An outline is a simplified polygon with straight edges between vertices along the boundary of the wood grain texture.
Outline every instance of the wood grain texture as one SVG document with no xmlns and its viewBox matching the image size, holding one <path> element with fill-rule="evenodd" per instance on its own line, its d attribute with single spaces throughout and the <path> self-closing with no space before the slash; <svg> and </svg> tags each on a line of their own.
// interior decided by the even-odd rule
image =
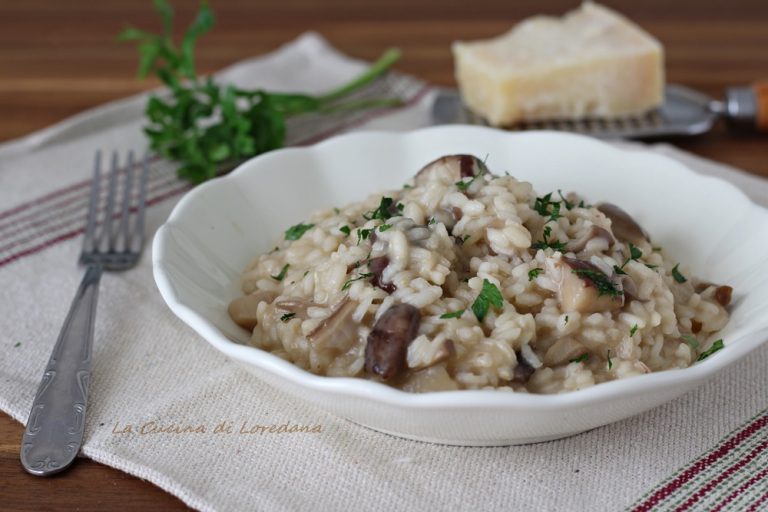
<svg viewBox="0 0 768 512">
<path fill-rule="evenodd" d="M 439 0 L 368 0 L 261 0 L 257 2 L 211 0 L 218 19 L 216 29 L 203 40 L 198 57 L 200 73 L 208 73 L 239 60 L 269 51 L 308 30 L 318 30 L 342 51 L 359 58 L 373 59 L 389 46 L 399 46 L 405 55 L 396 68 L 436 84 L 454 85 L 450 44 L 453 40 L 491 37 L 508 29 L 514 22 L 536 13 L 557 14 L 577 5 L 577 0 L 475 0 L 471 2 Z M 87 1 L 83 0 L 0 0 L 0 141 L 22 136 L 90 107 L 156 86 L 155 81 L 139 82 L 135 79 L 136 54 L 133 46 L 119 43 L 114 38 L 125 22 L 156 30 L 159 24 L 146 1 L 126 0 Z M 606 0 L 605 4 L 617 8 L 659 38 L 665 44 L 668 79 L 717 96 L 729 85 L 744 84 L 768 77 L 768 3 L 764 0 L 697 1 L 643 0 Z M 176 510 L 185 508 L 182 503 L 148 483 L 88 460 L 79 460 L 71 471 L 47 480 L 25 475 L 18 460 L 22 426 L 0 413 L 0 508 L 4 510 Z M 672 141 L 684 149 L 768 177 L 768 138 L 746 130 L 733 130 L 721 125 L 702 137 Z M 187 23 L 196 7 L 195 0 L 176 1 L 180 25 Z"/>
</svg>

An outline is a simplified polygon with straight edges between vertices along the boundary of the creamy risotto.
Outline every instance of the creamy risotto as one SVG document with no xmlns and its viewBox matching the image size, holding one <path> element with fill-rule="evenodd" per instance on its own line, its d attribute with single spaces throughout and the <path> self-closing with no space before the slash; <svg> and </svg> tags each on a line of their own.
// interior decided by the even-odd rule
<svg viewBox="0 0 768 512">
<path fill-rule="evenodd" d="M 251 343 L 318 375 L 367 377 L 412 392 L 491 388 L 520 392 L 555 393 L 585 388 L 601 382 L 690 365 L 723 347 L 716 333 L 726 325 L 732 288 L 698 279 L 665 253 L 629 214 L 616 205 L 557 191 L 538 196 L 529 183 L 491 174 L 481 160 L 471 155 L 450 155 L 426 165 L 404 188 L 374 195 L 361 202 L 323 210 L 285 231 L 285 236 L 271 252 L 254 258 L 242 275 L 243 296 L 230 303 L 229 314 L 237 324 L 252 332 Z"/>
</svg>

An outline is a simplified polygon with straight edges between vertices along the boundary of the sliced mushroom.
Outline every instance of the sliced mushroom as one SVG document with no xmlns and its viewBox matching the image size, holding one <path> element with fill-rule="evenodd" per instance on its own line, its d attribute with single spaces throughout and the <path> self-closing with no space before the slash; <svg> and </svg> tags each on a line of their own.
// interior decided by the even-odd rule
<svg viewBox="0 0 768 512">
<path fill-rule="evenodd" d="M 330 315 L 325 319 L 307 335 L 307 339 L 315 349 L 331 356 L 342 354 L 351 348 L 358 340 L 359 336 L 358 332 L 359 324 L 353 320 L 353 313 L 359 304 L 345 296 L 333 309 Z"/>
<path fill-rule="evenodd" d="M 432 340 L 423 335 L 418 337 L 409 344 L 406 359 L 408 368 L 415 370 L 427 368 L 436 364 L 442 362 L 456 354 L 456 350 L 453 341 L 449 339 L 437 340 Z"/>
<path fill-rule="evenodd" d="M 547 351 L 544 356 L 544 361 L 546 365 L 551 366 L 561 365 L 569 362 L 579 357 L 588 352 L 584 345 L 570 337 L 565 337 L 557 340 Z"/>
<path fill-rule="evenodd" d="M 725 285 L 721 286 L 718 286 L 715 292 L 714 296 L 718 303 L 725 307 L 729 305 L 732 299 L 733 288 L 730 286 Z"/>
<path fill-rule="evenodd" d="M 644 241 L 650 242 L 650 238 L 646 231 L 626 212 L 614 204 L 608 203 L 600 203 L 595 207 L 611 220 L 611 229 L 616 238 L 623 242 L 629 242 L 637 245 Z"/>
<path fill-rule="evenodd" d="M 733 288 L 726 285 L 719 286 L 710 282 L 700 282 L 694 288 L 697 293 L 702 293 L 711 287 L 716 287 L 714 294 L 715 300 L 724 307 L 729 305 L 732 299 Z"/>
<path fill-rule="evenodd" d="M 605 240 L 609 248 L 615 243 L 615 239 L 609 231 L 599 226 L 593 225 L 583 236 L 568 243 L 568 250 L 577 253 L 583 251 L 591 240 L 598 238 Z"/>
<path fill-rule="evenodd" d="M 512 383 L 525 384 L 534 373 L 536 369 L 532 366 L 522 354 L 520 350 L 516 352 L 517 360 L 517 364 L 513 370 L 513 374 Z"/>
<path fill-rule="evenodd" d="M 420 371 L 415 372 L 406 379 L 402 386 L 405 391 L 416 393 L 457 390 L 459 385 L 452 379 L 443 365 L 429 367 Z"/>
<path fill-rule="evenodd" d="M 555 270 L 553 278 L 558 287 L 557 294 L 563 311 L 570 312 L 590 313 L 614 310 L 620 308 L 624 305 L 624 296 L 620 283 L 615 282 L 595 265 L 590 262 L 567 257 L 563 257 L 559 262 L 555 263 Z"/>
<path fill-rule="evenodd" d="M 418 186 L 423 186 L 430 180 L 430 176 L 436 172 L 444 172 L 445 168 L 454 182 L 459 181 L 463 178 L 476 176 L 488 172 L 487 168 L 483 161 L 472 155 L 461 154 L 463 155 L 450 155 L 444 156 L 433 161 L 424 166 L 415 176 L 415 184 Z"/>
<path fill-rule="evenodd" d="M 234 322 L 240 326 L 250 331 L 257 325 L 257 311 L 258 305 L 262 302 L 271 302 L 276 297 L 276 293 L 271 291 L 257 291 L 257 292 L 234 299 L 228 306 L 228 313 Z"/>
<path fill-rule="evenodd" d="M 390 282 L 388 283 L 383 282 L 382 277 L 383 272 L 389 263 L 389 258 L 386 256 L 381 256 L 370 260 L 368 264 L 369 270 L 373 275 L 371 282 L 372 284 L 390 294 L 394 293 L 397 289 L 396 285 Z"/>
<path fill-rule="evenodd" d="M 384 381 L 397 376 L 405 370 L 408 344 L 416 337 L 420 323 L 420 314 L 417 308 L 408 304 L 399 304 L 388 309 L 377 321 L 368 337 L 365 355 L 365 370 L 369 373 L 379 375 Z"/>
<path fill-rule="evenodd" d="M 639 299 L 639 292 L 636 284 L 632 277 L 626 274 L 624 274 L 616 277 L 620 285 L 626 301 Z"/>
<path fill-rule="evenodd" d="M 317 306 L 317 304 L 304 298 L 298 297 L 289 297 L 284 299 L 276 301 L 274 305 L 277 309 L 289 313 L 293 313 L 300 318 L 306 318 L 307 308 Z"/>
</svg>

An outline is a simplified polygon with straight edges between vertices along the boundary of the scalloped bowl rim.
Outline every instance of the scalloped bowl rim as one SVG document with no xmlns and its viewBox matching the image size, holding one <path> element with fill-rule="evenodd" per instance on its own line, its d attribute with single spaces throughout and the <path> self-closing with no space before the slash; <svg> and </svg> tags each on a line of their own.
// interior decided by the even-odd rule
<svg viewBox="0 0 768 512">
<path fill-rule="evenodd" d="M 768 339 L 768 327 L 754 332 L 732 345 L 726 345 L 717 355 L 688 368 L 662 371 L 639 376 L 605 382 L 582 389 L 558 394 L 533 394 L 502 392 L 494 390 L 464 390 L 423 393 L 410 393 L 377 382 L 355 377 L 331 377 L 316 375 L 261 349 L 231 341 L 206 318 L 185 304 L 177 297 L 164 266 L 166 238 L 176 219 L 183 215 L 187 205 L 206 193 L 209 188 L 220 186 L 225 181 L 236 181 L 256 170 L 262 162 L 281 158 L 285 153 L 334 151 L 337 146 L 372 138 L 392 138 L 413 137 L 428 131 L 485 130 L 497 136 L 498 130 L 485 127 L 452 125 L 437 128 L 433 127 L 404 132 L 369 131 L 357 132 L 336 136 L 311 146 L 280 149 L 252 158 L 227 175 L 197 186 L 181 198 L 166 221 L 158 230 L 154 238 L 152 252 L 154 276 L 161 295 L 173 313 L 221 352 L 241 362 L 253 365 L 292 382 L 319 391 L 363 398 L 405 408 L 444 408 L 469 409 L 495 407 L 520 408 L 531 410 L 569 409 L 613 398 L 648 393 L 668 386 L 705 380 L 753 351 Z M 672 158 L 648 151 L 616 147 L 588 137 L 560 132 L 538 131 L 511 134 L 504 133 L 510 136 L 558 137 L 577 138 L 604 151 L 640 154 L 694 180 L 712 181 L 734 193 L 768 221 L 768 210 L 752 202 L 740 189 L 722 179 L 697 173 Z"/>
</svg>

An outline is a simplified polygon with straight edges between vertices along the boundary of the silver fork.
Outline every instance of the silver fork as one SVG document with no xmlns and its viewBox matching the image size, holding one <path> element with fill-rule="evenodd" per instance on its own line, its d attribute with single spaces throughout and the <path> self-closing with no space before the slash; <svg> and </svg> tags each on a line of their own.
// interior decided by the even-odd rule
<svg viewBox="0 0 768 512">
<path fill-rule="evenodd" d="M 146 156 L 140 165 L 135 165 L 133 153 L 129 153 L 122 181 L 122 197 L 118 211 L 118 191 L 121 173 L 117 153 L 112 154 L 103 222 L 99 222 L 101 197 L 101 152 L 96 152 L 84 238 L 79 262 L 86 270 L 47 365 L 31 409 L 21 446 L 21 462 L 26 471 L 36 476 L 48 476 L 64 470 L 74 461 L 82 444 L 91 367 L 92 342 L 99 284 L 102 272 L 125 270 L 137 265 L 144 243 L 144 219 L 148 162 Z M 136 186 L 135 173 L 137 167 L 141 167 L 141 173 Z M 136 202 L 132 197 L 137 187 Z"/>
</svg>

